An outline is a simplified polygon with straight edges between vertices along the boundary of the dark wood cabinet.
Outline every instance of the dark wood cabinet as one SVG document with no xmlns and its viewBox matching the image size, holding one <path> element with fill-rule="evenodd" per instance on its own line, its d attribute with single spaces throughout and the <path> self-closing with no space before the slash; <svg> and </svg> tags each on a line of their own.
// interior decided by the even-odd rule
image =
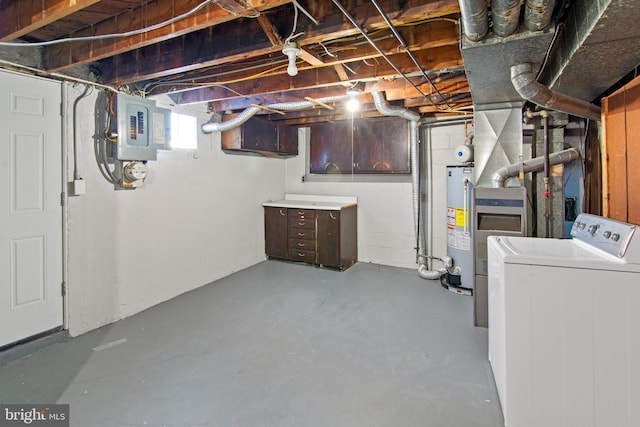
<svg viewBox="0 0 640 427">
<path fill-rule="evenodd" d="M 410 173 L 410 161 L 408 121 L 401 118 L 382 118 L 373 120 L 360 120 L 354 123 L 354 141 L 358 141 L 357 148 L 354 152 L 354 168 L 357 173 Z"/>
<path fill-rule="evenodd" d="M 229 152 L 244 152 L 260 154 L 266 156 L 289 156 L 298 154 L 298 135 L 297 128 L 284 125 L 277 125 L 270 121 L 257 117 L 253 117 L 240 126 L 230 130 L 222 132 L 221 145 L 223 150 Z"/>
<path fill-rule="evenodd" d="M 323 174 L 335 173 L 348 174 L 354 173 L 359 174 L 410 174 L 409 123 L 405 119 L 397 117 L 358 119 L 358 120 L 316 124 L 311 126 L 310 161 L 310 173 Z"/>
<path fill-rule="evenodd" d="M 289 242 L 287 237 L 288 223 L 287 208 L 269 207 L 264 207 L 265 225 L 265 249 L 266 255 L 270 257 L 288 259 L 288 246 Z"/>
<path fill-rule="evenodd" d="M 265 249 L 267 257 L 298 261 L 345 270 L 357 261 L 357 205 L 352 205 L 339 210 L 304 209 L 277 207 L 265 207 Z"/>
</svg>

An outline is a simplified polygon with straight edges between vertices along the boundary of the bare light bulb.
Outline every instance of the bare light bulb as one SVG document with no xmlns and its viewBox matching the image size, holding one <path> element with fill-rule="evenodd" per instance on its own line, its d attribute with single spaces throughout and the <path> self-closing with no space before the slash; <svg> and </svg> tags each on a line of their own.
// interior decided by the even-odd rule
<svg viewBox="0 0 640 427">
<path fill-rule="evenodd" d="M 358 100 L 354 97 L 350 95 L 350 99 L 347 101 L 346 106 L 348 110 L 348 111 L 353 112 L 358 111 L 360 108 L 360 104 Z"/>
<path fill-rule="evenodd" d="M 287 71 L 288 75 L 293 76 L 298 75 L 298 70 L 296 64 L 296 59 L 301 51 L 296 42 L 290 42 L 285 44 L 284 48 L 282 49 L 282 53 L 288 57 L 288 64 Z"/>
</svg>

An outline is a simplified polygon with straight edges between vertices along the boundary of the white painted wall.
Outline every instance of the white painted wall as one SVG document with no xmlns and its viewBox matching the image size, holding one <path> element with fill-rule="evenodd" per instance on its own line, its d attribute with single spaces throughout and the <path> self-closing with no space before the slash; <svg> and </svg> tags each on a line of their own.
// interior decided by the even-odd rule
<svg viewBox="0 0 640 427">
<path fill-rule="evenodd" d="M 309 138 L 308 128 L 300 131 L 299 156 L 286 160 L 286 192 L 291 193 L 350 195 L 358 197 L 358 257 L 360 262 L 369 262 L 387 265 L 412 268 L 417 266 L 415 262 L 415 238 L 413 222 L 412 191 L 410 182 L 320 182 L 307 180 L 302 183 L 302 178 L 306 173 L 305 167 Z M 431 127 L 428 131 L 428 138 L 422 143 L 426 145 L 425 155 L 431 155 L 433 162 L 433 171 L 431 175 L 433 184 L 432 201 L 434 206 L 433 227 L 429 231 L 433 241 L 432 255 L 441 256 L 446 254 L 446 192 L 445 165 L 456 163 L 453 149 L 464 142 L 464 125 L 456 125 Z M 423 193 L 427 192 L 428 187 L 423 189 Z"/>
<path fill-rule="evenodd" d="M 166 300 L 264 260 L 264 232 L 262 202 L 282 198 L 285 192 L 314 194 L 355 195 L 359 200 L 358 219 L 359 261 L 414 268 L 415 264 L 411 182 L 304 182 L 307 133 L 301 132 L 300 155 L 286 160 L 225 154 L 220 150 L 220 134 L 199 134 L 198 150 L 160 152 L 157 161 L 148 163 L 149 175 L 143 187 L 133 191 L 116 191 L 100 174 L 94 158 L 93 147 L 95 93 L 80 102 L 78 121 L 78 153 L 80 173 L 86 183 L 87 194 L 68 198 L 67 239 L 68 326 L 71 335 L 77 335 L 131 315 Z M 453 149 L 463 141 L 463 126 L 431 128 L 427 141 L 434 166 L 432 174 L 434 215 L 432 223 L 433 255 L 446 254 L 446 245 L 444 165 L 454 163 Z M 67 119 L 67 180 L 72 181 L 71 116 L 73 102 L 83 88 L 68 86 Z M 191 110 L 201 124 L 210 117 L 199 110 Z"/>
<path fill-rule="evenodd" d="M 143 187 L 132 191 L 116 191 L 101 175 L 96 164 L 93 151 L 95 93 L 80 102 L 78 121 L 78 153 L 80 172 L 86 183 L 86 194 L 68 199 L 68 277 L 68 323 L 70 334 L 74 336 L 131 315 L 166 300 L 264 260 L 264 232 L 262 202 L 268 199 L 281 198 L 285 189 L 285 164 L 283 160 L 251 156 L 227 155 L 220 150 L 220 133 L 205 135 L 199 132 L 198 150 L 194 151 L 181 150 L 160 152 L 157 161 L 148 163 L 149 175 Z M 68 160 L 67 177 L 72 180 L 71 120 L 72 104 L 83 88 L 69 87 L 69 99 L 67 105 Z M 196 110 L 190 111 L 198 117 L 199 125 L 208 119 L 208 115 Z"/>
</svg>

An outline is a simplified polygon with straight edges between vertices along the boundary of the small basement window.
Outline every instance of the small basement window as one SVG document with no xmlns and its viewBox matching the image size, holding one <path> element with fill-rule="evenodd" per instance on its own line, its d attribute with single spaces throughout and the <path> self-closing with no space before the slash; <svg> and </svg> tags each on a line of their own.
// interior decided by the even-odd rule
<svg viewBox="0 0 640 427">
<path fill-rule="evenodd" d="M 171 136 L 170 143 L 171 149 L 197 149 L 197 141 L 198 133 L 196 117 L 184 114 L 172 112 L 171 115 Z"/>
</svg>

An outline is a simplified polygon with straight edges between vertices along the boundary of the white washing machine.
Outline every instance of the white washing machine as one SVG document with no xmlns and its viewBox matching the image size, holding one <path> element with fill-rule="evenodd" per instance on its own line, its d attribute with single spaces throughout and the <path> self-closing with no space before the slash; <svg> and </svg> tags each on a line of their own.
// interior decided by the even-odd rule
<svg viewBox="0 0 640 427">
<path fill-rule="evenodd" d="M 488 282 L 489 358 L 502 407 L 506 427 L 602 427 L 606 426 L 627 427 L 640 427 L 640 235 L 635 226 L 589 214 L 580 214 L 574 223 L 571 233 L 573 239 L 566 240 L 517 237 L 492 236 L 488 238 Z"/>
</svg>

